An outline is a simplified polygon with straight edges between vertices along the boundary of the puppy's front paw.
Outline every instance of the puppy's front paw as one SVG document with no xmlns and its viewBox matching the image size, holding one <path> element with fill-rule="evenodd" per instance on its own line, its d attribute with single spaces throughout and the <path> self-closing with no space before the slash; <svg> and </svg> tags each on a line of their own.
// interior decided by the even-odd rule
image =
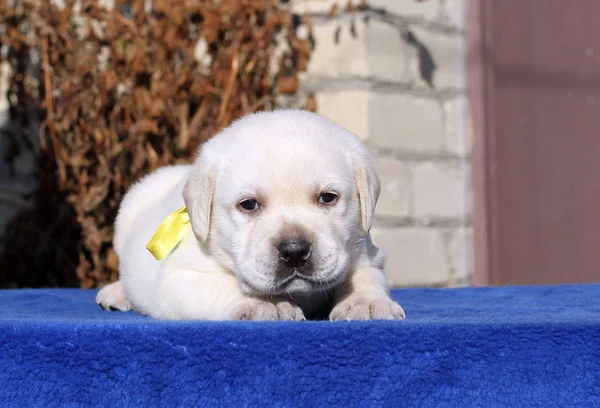
<svg viewBox="0 0 600 408">
<path fill-rule="evenodd" d="M 113 311 L 128 311 L 132 309 L 130 303 L 127 299 L 121 282 L 117 281 L 102 288 L 98 293 L 96 297 L 96 302 L 102 309 Z"/>
<path fill-rule="evenodd" d="M 302 309 L 286 300 L 276 298 L 272 300 L 268 300 L 256 298 L 248 298 L 243 300 L 233 309 L 232 318 L 236 320 L 305 320 Z"/>
<path fill-rule="evenodd" d="M 353 294 L 344 299 L 334 307 L 329 317 L 331 321 L 346 320 L 384 320 L 405 319 L 405 313 L 401 306 L 392 300 L 387 298 L 370 298 L 357 294 Z"/>
</svg>

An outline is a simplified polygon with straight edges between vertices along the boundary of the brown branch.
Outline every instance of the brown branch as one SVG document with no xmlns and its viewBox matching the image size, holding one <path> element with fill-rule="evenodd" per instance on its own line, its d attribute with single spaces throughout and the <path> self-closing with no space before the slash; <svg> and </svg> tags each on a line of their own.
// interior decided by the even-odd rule
<svg viewBox="0 0 600 408">
<path fill-rule="evenodd" d="M 46 125 L 51 139 L 53 150 L 58 168 L 59 186 L 63 190 L 66 180 L 66 171 L 64 163 L 65 157 L 55 132 L 55 125 L 53 117 L 52 84 L 51 86 L 50 68 L 48 50 L 48 37 L 46 36 L 42 38 L 42 49 L 44 80 L 46 116 Z"/>
<path fill-rule="evenodd" d="M 47 121 L 43 120 L 40 124 L 38 132 L 39 132 L 40 146 L 41 150 L 44 151 L 47 149 L 47 145 L 46 138 L 44 137 L 47 126 Z"/>
<path fill-rule="evenodd" d="M 239 54 L 238 47 L 236 47 L 232 58 L 232 62 L 230 75 L 221 104 L 217 121 L 217 128 L 220 129 L 224 127 L 225 123 L 225 116 L 231 95 L 232 94 L 239 68 Z"/>
<path fill-rule="evenodd" d="M 135 34 L 139 34 L 137 28 L 134 23 L 130 20 L 126 18 L 117 12 L 113 10 L 107 10 L 110 14 L 113 17 L 119 22 L 127 27 Z"/>
<path fill-rule="evenodd" d="M 190 122 L 189 127 L 189 131 L 191 135 L 196 134 L 200 125 L 200 123 L 204 118 L 208 108 L 209 104 L 209 97 L 204 97 L 201 105 L 194 114 Z"/>
<path fill-rule="evenodd" d="M 242 112 L 244 115 L 248 113 L 250 108 L 248 97 L 246 93 L 241 93 L 240 95 L 240 99 L 242 110 Z"/>
<path fill-rule="evenodd" d="M 188 123 L 189 107 L 189 103 L 185 102 L 180 106 L 179 111 L 179 115 L 180 129 L 179 136 L 177 142 L 177 148 L 180 150 L 184 150 L 188 146 L 190 138 L 189 128 Z"/>
<path fill-rule="evenodd" d="M 274 97 L 270 95 L 265 95 L 257 101 L 249 108 L 249 112 L 254 112 L 266 105 L 274 100 Z"/>
</svg>

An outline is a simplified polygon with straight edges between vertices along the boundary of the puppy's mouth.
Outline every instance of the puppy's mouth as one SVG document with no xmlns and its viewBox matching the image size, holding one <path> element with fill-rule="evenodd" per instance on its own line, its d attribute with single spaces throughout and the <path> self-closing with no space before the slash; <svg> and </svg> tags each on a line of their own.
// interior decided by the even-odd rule
<svg viewBox="0 0 600 408">
<path fill-rule="evenodd" d="M 287 293 L 302 292 L 319 292 L 330 289 L 338 285 L 343 280 L 343 276 L 338 276 L 328 279 L 321 279 L 304 275 L 299 271 L 295 271 L 284 278 L 277 279 L 268 287 L 259 288 L 258 286 L 245 279 L 242 282 L 247 289 L 258 294 L 269 295 L 279 295 Z"/>
<path fill-rule="evenodd" d="M 283 279 L 277 279 L 274 284 L 277 291 L 282 292 L 292 292 L 305 289 L 301 291 L 323 291 L 336 286 L 342 281 L 343 276 L 339 275 L 331 278 L 318 278 L 314 276 L 308 276 L 302 273 L 302 269 L 298 270 L 294 270 L 291 275 Z"/>
<path fill-rule="evenodd" d="M 317 279 L 313 277 L 302 274 L 300 270 L 294 270 L 288 277 L 281 279 L 277 279 L 275 283 L 276 287 L 281 287 L 285 286 L 291 282 L 295 280 L 299 280 L 304 281 L 311 284 L 318 285 L 326 284 L 331 282 L 334 280 L 327 280 Z"/>
</svg>

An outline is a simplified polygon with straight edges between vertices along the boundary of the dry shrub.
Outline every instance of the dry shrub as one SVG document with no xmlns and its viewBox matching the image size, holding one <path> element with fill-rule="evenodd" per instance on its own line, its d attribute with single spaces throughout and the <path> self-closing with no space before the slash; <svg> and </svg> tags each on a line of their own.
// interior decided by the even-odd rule
<svg viewBox="0 0 600 408">
<path fill-rule="evenodd" d="M 39 104 L 44 117 L 40 131 L 41 154 L 38 159 L 38 189 L 34 194 L 33 209 L 21 211 L 6 231 L 0 269 L 11 273 L 4 281 L 11 280 L 21 286 L 77 285 L 87 288 L 100 286 L 117 278 L 117 260 L 111 246 L 114 220 L 119 203 L 130 185 L 159 166 L 188 161 L 197 146 L 236 118 L 246 113 L 274 108 L 274 96 L 281 93 L 294 94 L 298 89 L 297 68 L 305 69 L 311 50 L 310 41 L 297 39 L 294 33 L 298 20 L 269 0 L 154 0 L 152 13 L 144 10 L 145 0 L 116 1 L 114 11 L 102 8 L 94 1 L 84 1 L 79 11 L 71 0 L 62 11 L 47 1 L 22 0 L 9 7 L 5 0 L 0 0 L 0 25 L 8 27 L 0 41 L 9 44 L 13 79 L 23 81 L 10 89 L 24 94 L 13 98 L 13 104 Z M 34 50 L 40 57 L 41 77 L 36 83 L 30 63 L 20 67 L 15 53 Z M 285 52 L 274 52 L 283 43 Z"/>
</svg>

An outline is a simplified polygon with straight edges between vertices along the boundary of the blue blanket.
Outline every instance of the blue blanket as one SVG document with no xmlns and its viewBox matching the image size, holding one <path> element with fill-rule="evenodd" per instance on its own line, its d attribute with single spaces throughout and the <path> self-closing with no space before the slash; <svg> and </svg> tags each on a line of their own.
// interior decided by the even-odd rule
<svg viewBox="0 0 600 408">
<path fill-rule="evenodd" d="M 392 292 L 408 313 L 405 322 L 173 322 L 152 320 L 133 313 L 101 311 L 94 303 L 95 291 L 61 289 L 0 291 L 0 407 L 58 406 L 129 407 L 164 407 L 168 406 L 221 407 L 451 407 L 600 406 L 600 285 L 570 285 L 566 286 L 399 290 Z"/>
</svg>

